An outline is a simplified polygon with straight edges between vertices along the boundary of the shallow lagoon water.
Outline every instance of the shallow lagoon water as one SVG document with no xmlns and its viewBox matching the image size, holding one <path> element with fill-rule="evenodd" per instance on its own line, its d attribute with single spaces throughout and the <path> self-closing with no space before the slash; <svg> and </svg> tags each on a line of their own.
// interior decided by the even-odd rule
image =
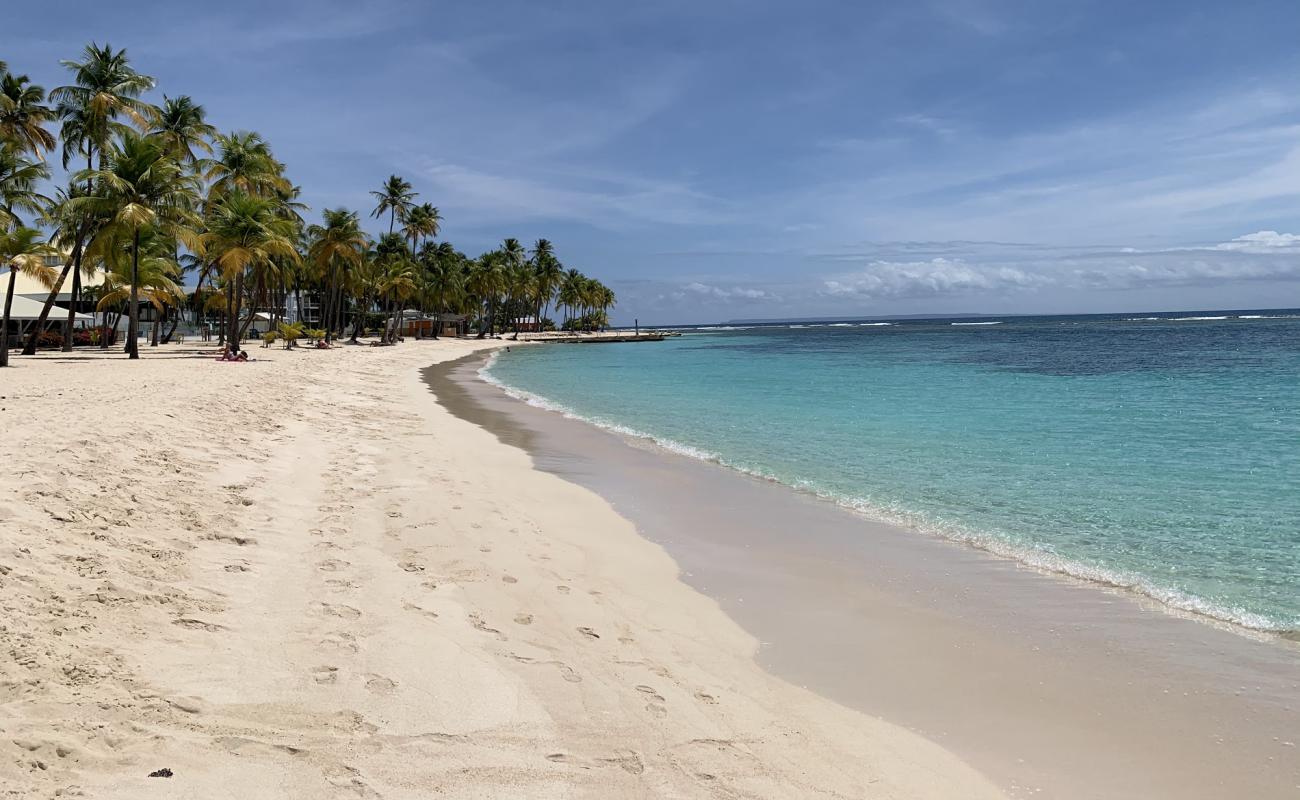
<svg viewBox="0 0 1300 800">
<path fill-rule="evenodd" d="M 663 343 L 515 348 L 492 362 L 488 376 L 536 402 L 684 453 L 766 477 L 898 523 L 968 542 L 1044 568 L 1134 588 L 1173 606 L 1264 630 L 1300 630 L 1300 311 L 1233 311 L 1162 314 L 723 326 L 693 329 Z"/>
</svg>

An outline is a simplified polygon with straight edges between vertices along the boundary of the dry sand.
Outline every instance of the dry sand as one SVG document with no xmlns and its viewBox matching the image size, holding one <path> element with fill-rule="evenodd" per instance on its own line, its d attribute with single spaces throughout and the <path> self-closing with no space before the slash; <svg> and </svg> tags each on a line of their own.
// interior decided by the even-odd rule
<svg viewBox="0 0 1300 800">
<path fill-rule="evenodd" d="M 485 346 L 469 341 L 423 342 L 391 348 L 346 347 L 328 351 L 255 350 L 252 364 L 220 364 L 183 347 L 148 348 L 138 363 L 96 353 L 19 358 L 0 374 L 0 465 L 0 796 L 120 798 L 747 797 L 993 798 L 1000 795 L 989 782 L 947 751 L 903 729 L 852 711 L 768 675 L 753 661 L 756 643 L 707 598 L 679 582 L 677 566 L 594 493 L 532 468 L 528 456 L 439 407 L 419 380 L 418 368 Z M 146 777 L 166 767 L 173 777 Z"/>
</svg>

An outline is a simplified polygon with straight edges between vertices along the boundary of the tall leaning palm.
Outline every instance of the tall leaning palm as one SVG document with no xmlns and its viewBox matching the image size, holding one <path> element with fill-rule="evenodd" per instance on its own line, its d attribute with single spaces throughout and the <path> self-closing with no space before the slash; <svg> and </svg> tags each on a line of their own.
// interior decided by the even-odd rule
<svg viewBox="0 0 1300 800">
<path fill-rule="evenodd" d="M 380 190 L 369 192 L 377 201 L 377 205 L 370 215 L 378 220 L 385 213 L 390 213 L 390 234 L 394 232 L 397 218 L 405 215 L 413 206 L 414 200 L 418 195 L 408 181 L 395 175 L 391 175 Z"/>
<path fill-rule="evenodd" d="M 57 143 L 54 136 L 43 126 L 54 119 L 54 112 L 44 104 L 45 94 L 43 87 L 32 84 L 26 75 L 14 75 L 0 70 L 0 141 L 12 142 L 20 148 L 30 152 L 43 161 L 45 152 L 53 149 Z"/>
<path fill-rule="evenodd" d="M 93 272 L 92 263 L 84 258 L 84 245 L 104 221 L 85 208 L 77 209 L 68 201 L 87 194 L 82 184 L 70 180 L 67 190 L 59 190 L 54 201 L 43 216 L 43 224 L 52 231 L 51 241 L 62 253 L 70 251 L 71 257 L 64 260 L 64 265 L 48 293 L 36 323 L 31 326 L 29 335 L 22 351 L 23 356 L 35 354 L 39 335 L 54 307 L 55 301 L 69 275 L 73 278 L 69 297 L 78 298 L 82 295 L 82 277 L 89 278 Z M 63 324 L 63 352 L 71 352 L 74 345 L 72 331 L 78 303 L 72 302 L 68 304 L 66 319 Z"/>
<path fill-rule="evenodd" d="M 49 99 L 57 104 L 57 113 L 64 120 L 61 136 L 64 142 L 63 163 L 66 168 L 73 153 L 84 154 L 88 170 L 96 154 L 103 155 L 108 149 L 112 136 L 121 129 L 123 119 L 140 129 L 146 129 L 154 119 L 155 109 L 139 97 L 156 86 L 153 78 L 136 72 L 131 66 L 125 50 L 114 50 L 110 44 L 100 46 L 92 42 L 84 48 L 81 60 L 63 60 L 62 65 L 73 73 L 73 83 L 50 90 Z"/>
<path fill-rule="evenodd" d="M 132 259 L 127 352 L 131 359 L 138 359 L 139 312 L 138 277 L 141 232 L 147 225 L 195 250 L 201 246 L 195 229 L 200 222 L 193 210 L 197 200 L 198 180 L 173 158 L 160 138 L 127 132 L 115 148 L 106 153 L 102 168 L 94 170 L 83 170 L 75 180 L 91 182 L 92 190 L 88 196 L 71 200 L 72 204 L 110 220 L 99 236 L 113 238 L 125 233 L 130 234 Z"/>
<path fill-rule="evenodd" d="M 0 230 L 0 266 L 5 266 L 9 271 L 3 306 L 3 317 L 0 321 L 0 367 L 8 367 L 9 349 L 8 330 L 17 273 L 35 278 L 47 286 L 52 284 L 56 274 L 55 270 L 45 264 L 44 256 L 54 254 L 55 250 L 42 240 L 39 230 L 23 227 L 12 230 Z"/>
</svg>

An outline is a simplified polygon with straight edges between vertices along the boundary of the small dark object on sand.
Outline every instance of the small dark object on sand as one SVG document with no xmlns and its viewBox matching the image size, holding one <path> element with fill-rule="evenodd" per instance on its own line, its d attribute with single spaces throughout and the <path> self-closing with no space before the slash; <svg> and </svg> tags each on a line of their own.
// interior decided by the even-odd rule
<svg viewBox="0 0 1300 800">
<path fill-rule="evenodd" d="M 150 773 L 149 773 L 148 777 L 157 777 L 168 778 L 173 777 L 173 773 L 171 769 L 165 767 Z"/>
</svg>

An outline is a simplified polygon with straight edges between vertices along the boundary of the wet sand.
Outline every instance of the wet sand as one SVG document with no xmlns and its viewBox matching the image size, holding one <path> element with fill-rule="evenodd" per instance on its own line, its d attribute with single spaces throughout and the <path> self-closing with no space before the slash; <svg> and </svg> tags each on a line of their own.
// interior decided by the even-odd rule
<svg viewBox="0 0 1300 800">
<path fill-rule="evenodd" d="M 425 378 L 446 408 L 530 453 L 537 467 L 597 492 L 677 561 L 686 582 L 717 600 L 726 612 L 764 643 L 757 657 L 765 669 L 844 704 L 912 729 L 968 760 L 1014 796 L 1066 798 L 1296 798 L 1300 793 L 1300 650 L 1293 644 L 1173 615 L 1137 596 L 1035 571 L 971 548 L 879 523 L 810 496 L 614 434 L 514 400 L 476 375 L 484 360 L 478 356 L 425 370 Z"/>
</svg>

